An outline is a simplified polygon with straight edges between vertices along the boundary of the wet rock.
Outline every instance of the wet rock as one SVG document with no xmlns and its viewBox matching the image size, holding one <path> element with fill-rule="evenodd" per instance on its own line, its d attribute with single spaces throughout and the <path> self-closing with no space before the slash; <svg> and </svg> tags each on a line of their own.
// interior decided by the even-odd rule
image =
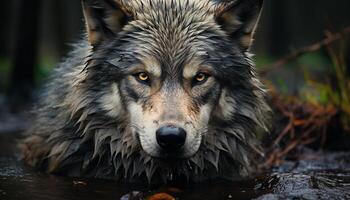
<svg viewBox="0 0 350 200">
<path fill-rule="evenodd" d="M 258 200 L 277 199 L 326 199 L 324 200 L 333 199 L 350 199 L 350 170 L 346 170 L 350 167 L 349 157 L 350 159 L 350 153 L 312 153 L 314 154 L 309 154 L 307 159 L 294 163 L 292 168 L 290 162 L 280 166 L 275 169 L 275 173 L 271 174 L 267 182 L 268 187 L 264 189 L 271 192 L 258 198 Z"/>
<path fill-rule="evenodd" d="M 130 193 L 125 195 L 120 198 L 120 200 L 144 200 L 144 194 L 142 192 L 136 191 L 132 191 L 134 192 L 130 192 Z"/>
</svg>

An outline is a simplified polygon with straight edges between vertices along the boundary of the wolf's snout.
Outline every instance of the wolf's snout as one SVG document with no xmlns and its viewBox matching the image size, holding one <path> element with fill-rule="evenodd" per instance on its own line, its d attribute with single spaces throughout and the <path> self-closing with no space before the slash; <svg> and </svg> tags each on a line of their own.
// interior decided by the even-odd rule
<svg viewBox="0 0 350 200">
<path fill-rule="evenodd" d="M 177 150 L 182 147 L 185 143 L 186 137 L 186 131 L 182 128 L 171 125 L 167 126 L 164 126 L 160 128 L 156 131 L 156 138 L 158 143 L 164 150 L 168 151 L 172 151 Z"/>
</svg>

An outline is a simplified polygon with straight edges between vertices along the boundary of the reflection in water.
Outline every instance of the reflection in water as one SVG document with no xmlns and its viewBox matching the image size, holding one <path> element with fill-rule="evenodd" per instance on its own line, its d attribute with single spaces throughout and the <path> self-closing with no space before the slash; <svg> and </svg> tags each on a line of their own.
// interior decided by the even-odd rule
<svg viewBox="0 0 350 200">
<path fill-rule="evenodd" d="M 223 180 L 219 180 L 193 185 L 178 185 L 168 186 L 161 188 L 149 188 L 146 186 L 140 186 L 121 184 L 108 180 L 95 180 L 77 179 L 55 176 L 37 172 L 25 166 L 17 159 L 16 152 L 16 137 L 8 134 L 0 134 L 0 199 L 7 199 L 36 200 L 41 199 L 70 200 L 81 199 L 88 200 L 92 199 L 131 200 L 136 200 L 151 196 L 155 193 L 164 193 L 157 196 L 170 194 L 180 200 L 185 199 L 195 200 L 198 199 L 213 200 L 230 199 L 350 199 L 350 153 L 312 153 L 312 159 L 307 159 L 297 163 L 289 162 L 275 169 L 268 175 L 264 175 L 254 179 L 235 182 L 230 182 Z"/>
</svg>

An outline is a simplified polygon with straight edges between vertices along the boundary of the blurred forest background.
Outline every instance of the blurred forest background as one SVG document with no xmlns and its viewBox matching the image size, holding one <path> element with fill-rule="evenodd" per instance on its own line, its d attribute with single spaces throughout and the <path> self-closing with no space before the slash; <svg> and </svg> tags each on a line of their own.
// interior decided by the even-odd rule
<svg viewBox="0 0 350 200">
<path fill-rule="evenodd" d="M 277 116 L 274 125 L 273 144 L 278 144 L 278 148 L 271 146 L 269 156 L 266 163 L 267 167 L 277 163 L 298 146 L 312 144 L 318 147 L 322 146 L 328 141 L 332 141 L 340 149 L 350 149 L 349 133 L 346 141 L 341 134 L 350 132 L 350 58 L 350 47 L 348 37 L 350 33 L 350 0 L 342 0 L 331 1 L 323 0 L 265 0 L 264 11 L 257 32 L 253 51 L 256 55 L 257 66 L 260 73 L 271 92 L 270 100 Z M 84 24 L 81 7 L 79 0 L 4 0 L 0 5 L 0 111 L 5 110 L 13 112 L 19 111 L 26 106 L 52 69 L 71 49 L 71 44 L 82 39 L 84 32 Z M 10 119 L 0 115 L 0 131 L 6 126 L 1 121 Z"/>
<path fill-rule="evenodd" d="M 31 93 L 32 89 L 40 84 L 50 71 L 71 49 L 70 45 L 83 37 L 84 27 L 82 12 L 79 0 L 5 0 L 0 7 L 0 22 L 1 26 L 0 37 L 0 94 L 3 94 L 0 102 L 4 101 L 4 94 L 10 95 L 12 103 L 23 99 L 27 100 Z M 256 36 L 254 51 L 257 55 L 258 66 L 266 66 L 278 58 L 299 47 L 321 40 L 325 34 L 324 30 L 338 31 L 350 24 L 350 0 L 337 0 L 331 3 L 325 0 L 312 1 L 296 0 L 266 0 L 263 15 Z M 321 68 L 328 62 L 323 50 L 311 55 L 307 55 L 301 60 Z M 285 78 L 279 75 L 279 82 L 299 77 L 287 73 Z M 295 88 L 295 82 L 288 83 L 291 87 L 287 90 L 292 92 Z M 346 58 L 350 59 L 349 53 Z"/>
</svg>

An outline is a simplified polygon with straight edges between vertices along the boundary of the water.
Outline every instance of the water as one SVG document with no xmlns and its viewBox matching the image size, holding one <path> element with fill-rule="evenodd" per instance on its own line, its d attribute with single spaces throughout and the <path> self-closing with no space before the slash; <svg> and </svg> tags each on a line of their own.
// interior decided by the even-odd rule
<svg viewBox="0 0 350 200">
<path fill-rule="evenodd" d="M 120 184 L 110 180 L 82 179 L 69 178 L 45 174 L 35 171 L 21 163 L 17 158 L 16 142 L 17 138 L 16 134 L 0 134 L 0 200 L 5 199 L 38 200 L 42 199 L 65 200 L 75 200 L 79 199 L 90 200 L 101 199 L 112 200 L 167 199 L 171 199 L 169 195 L 180 200 L 197 200 L 254 199 L 264 200 L 267 199 L 350 199 L 350 153 L 318 153 L 310 152 L 305 159 L 299 162 L 288 162 L 275 169 L 270 173 L 252 179 L 234 182 L 219 180 L 193 185 L 169 185 L 158 188 L 150 188 L 147 186 L 140 186 Z M 162 198 L 158 198 L 152 194 L 165 193 Z"/>
</svg>

